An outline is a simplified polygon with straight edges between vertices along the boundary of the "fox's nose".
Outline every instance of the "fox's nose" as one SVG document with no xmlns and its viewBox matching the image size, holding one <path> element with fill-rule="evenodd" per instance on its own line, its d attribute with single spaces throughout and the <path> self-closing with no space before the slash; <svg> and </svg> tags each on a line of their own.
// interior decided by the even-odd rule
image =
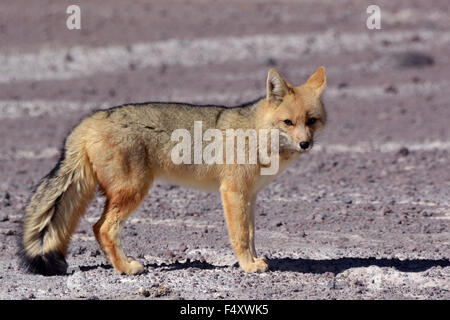
<svg viewBox="0 0 450 320">
<path fill-rule="evenodd" d="M 309 149 L 308 148 L 310 144 L 310 143 L 306 141 L 302 141 L 301 143 L 300 141 L 300 147 L 305 150 L 305 149 Z"/>
</svg>

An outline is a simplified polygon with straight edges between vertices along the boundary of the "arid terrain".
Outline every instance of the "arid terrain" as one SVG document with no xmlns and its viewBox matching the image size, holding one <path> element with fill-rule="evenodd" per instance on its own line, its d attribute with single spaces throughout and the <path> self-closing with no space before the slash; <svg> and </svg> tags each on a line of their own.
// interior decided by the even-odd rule
<svg viewBox="0 0 450 320">
<path fill-rule="evenodd" d="M 0 299 L 450 299 L 450 20 L 447 0 L 419 1 L 346 1 L 342 0 L 222 1 L 193 0 L 187 1 L 76 1 L 81 9 L 81 30 L 68 30 L 66 25 L 68 1 L 18 1 L 1 2 L 0 8 Z M 172 101 L 233 106 L 264 95 L 268 68 L 275 67 L 290 83 L 301 84 L 320 64 L 326 67 L 328 84 L 323 97 L 330 121 L 311 152 L 303 156 L 259 194 L 256 215 L 256 244 L 258 253 L 270 258 L 270 271 L 260 274 L 245 274 L 238 268 L 228 238 L 219 195 L 156 182 L 144 203 L 128 220 L 121 239 L 126 252 L 144 262 L 147 272 L 138 276 L 119 276 L 108 263 L 93 236 L 92 227 L 101 214 L 104 198 L 96 196 L 73 237 L 67 258 L 70 268 L 68 275 L 51 277 L 29 274 L 20 269 L 16 255 L 24 208 L 35 184 L 54 167 L 64 138 L 79 120 L 94 110 L 131 102 Z M 369 30 L 366 25 L 368 4 L 378 4 L 381 9 L 381 30 Z"/>
</svg>

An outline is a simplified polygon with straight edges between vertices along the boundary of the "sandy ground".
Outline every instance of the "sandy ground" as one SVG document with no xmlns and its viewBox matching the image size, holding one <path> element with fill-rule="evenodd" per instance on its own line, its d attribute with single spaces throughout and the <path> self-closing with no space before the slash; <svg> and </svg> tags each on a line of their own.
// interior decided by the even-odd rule
<svg viewBox="0 0 450 320">
<path fill-rule="evenodd" d="M 382 11 L 382 30 L 367 30 L 366 23 L 368 1 L 330 1 L 205 1 L 114 1 L 78 1 L 82 11 L 82 30 L 70 31 L 65 27 L 67 1 L 17 1 L 0 4 L 0 299 L 389 299 L 450 299 L 450 293 L 450 156 L 450 113 L 448 93 L 450 89 L 450 23 L 447 1 L 377 1 Z M 267 69 L 274 66 L 293 83 L 302 83 L 320 65 L 327 67 L 328 85 L 324 98 L 330 121 L 312 152 L 302 157 L 259 194 L 256 217 L 257 251 L 270 259 L 270 271 L 262 274 L 245 274 L 237 266 L 228 240 L 219 195 L 156 183 L 143 204 L 130 218 L 124 229 L 122 240 L 127 254 L 137 257 L 146 267 L 146 273 L 138 276 L 118 276 L 100 252 L 91 228 L 99 217 L 104 200 L 99 195 L 92 203 L 73 237 L 67 258 L 71 273 L 65 276 L 46 277 L 23 273 L 16 258 L 17 244 L 25 204 L 33 187 L 56 163 L 59 148 L 65 136 L 76 123 L 93 109 L 131 102 L 154 101 L 176 101 L 233 105 L 264 95 Z"/>
</svg>

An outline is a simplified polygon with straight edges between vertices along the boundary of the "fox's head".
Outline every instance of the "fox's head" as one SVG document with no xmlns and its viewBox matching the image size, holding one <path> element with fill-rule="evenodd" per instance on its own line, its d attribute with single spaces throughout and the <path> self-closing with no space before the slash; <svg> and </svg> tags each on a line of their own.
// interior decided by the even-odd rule
<svg viewBox="0 0 450 320">
<path fill-rule="evenodd" d="M 275 69 L 270 69 L 268 73 L 266 98 L 264 102 L 264 122 L 267 127 L 278 129 L 280 134 L 280 149 L 302 152 L 308 151 L 312 148 L 314 140 L 314 134 L 323 128 L 326 122 L 326 113 L 321 98 L 322 93 L 326 85 L 326 78 L 325 69 L 322 65 L 314 72 L 304 84 L 298 86 L 294 86 L 283 79 Z"/>
</svg>

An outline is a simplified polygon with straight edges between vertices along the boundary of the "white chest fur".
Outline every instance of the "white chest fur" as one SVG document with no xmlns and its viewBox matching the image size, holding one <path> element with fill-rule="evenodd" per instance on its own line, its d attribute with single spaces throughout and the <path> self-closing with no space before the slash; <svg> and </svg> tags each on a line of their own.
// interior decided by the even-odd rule
<svg viewBox="0 0 450 320">
<path fill-rule="evenodd" d="M 287 159 L 282 159 L 282 157 L 280 157 L 279 168 L 278 172 L 276 174 L 270 175 L 261 175 L 257 178 L 256 183 L 254 190 L 254 194 L 256 194 L 261 190 L 264 188 L 271 182 L 282 172 L 288 167 L 296 160 L 297 160 L 300 154 L 299 155 L 298 153 L 293 155 Z"/>
</svg>

